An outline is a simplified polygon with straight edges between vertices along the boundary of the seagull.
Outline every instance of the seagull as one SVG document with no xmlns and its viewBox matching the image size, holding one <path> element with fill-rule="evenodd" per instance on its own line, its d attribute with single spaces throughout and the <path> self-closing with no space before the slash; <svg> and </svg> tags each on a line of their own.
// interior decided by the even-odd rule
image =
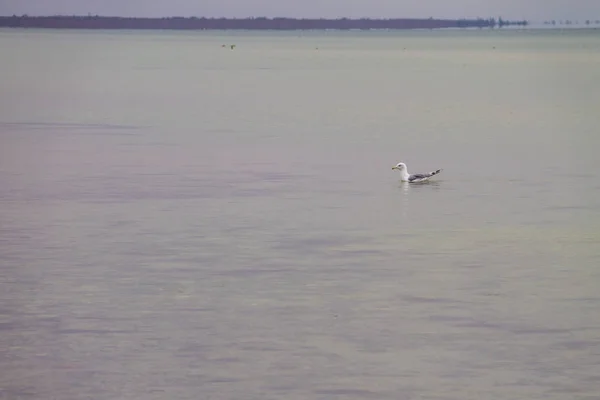
<svg viewBox="0 0 600 400">
<path fill-rule="evenodd" d="M 428 173 L 420 174 L 408 174 L 407 167 L 405 163 L 400 162 L 392 168 L 392 170 L 396 169 L 401 172 L 401 181 L 412 183 L 424 182 L 428 180 L 435 175 L 439 174 L 443 170 L 441 169 L 436 170 Z"/>
</svg>

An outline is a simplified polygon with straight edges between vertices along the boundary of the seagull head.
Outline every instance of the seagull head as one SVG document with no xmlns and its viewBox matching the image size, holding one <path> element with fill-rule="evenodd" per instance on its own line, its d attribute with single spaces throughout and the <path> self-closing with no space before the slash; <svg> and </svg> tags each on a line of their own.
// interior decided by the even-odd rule
<svg viewBox="0 0 600 400">
<path fill-rule="evenodd" d="M 392 170 L 397 169 L 397 170 L 401 170 L 401 171 L 406 169 L 406 164 L 401 162 L 399 163 L 393 167 L 392 166 Z"/>
</svg>

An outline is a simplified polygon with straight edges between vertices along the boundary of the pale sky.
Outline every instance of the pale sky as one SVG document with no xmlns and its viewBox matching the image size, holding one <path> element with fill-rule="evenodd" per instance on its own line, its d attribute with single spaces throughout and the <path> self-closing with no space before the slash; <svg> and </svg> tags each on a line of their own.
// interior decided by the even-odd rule
<svg viewBox="0 0 600 400">
<path fill-rule="evenodd" d="M 385 18 L 407 17 L 426 18 L 430 17 L 439 18 L 502 17 L 506 19 L 526 19 L 533 21 L 568 19 L 583 21 L 587 19 L 600 19 L 600 0 L 0 0 L 0 15 L 26 14 L 31 15 L 88 15 L 156 17 L 173 16 L 240 17 L 258 16 L 313 17 L 335 18 L 339 17 L 360 18 L 358 17 Z"/>
</svg>

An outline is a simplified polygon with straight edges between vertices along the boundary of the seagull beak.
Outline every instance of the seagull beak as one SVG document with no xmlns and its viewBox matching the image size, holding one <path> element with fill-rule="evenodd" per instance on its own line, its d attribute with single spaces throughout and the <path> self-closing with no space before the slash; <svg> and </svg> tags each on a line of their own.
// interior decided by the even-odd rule
<svg viewBox="0 0 600 400">
<path fill-rule="evenodd" d="M 392 170 L 396 169 L 400 169 L 396 166 L 393 166 L 392 169 Z"/>
</svg>

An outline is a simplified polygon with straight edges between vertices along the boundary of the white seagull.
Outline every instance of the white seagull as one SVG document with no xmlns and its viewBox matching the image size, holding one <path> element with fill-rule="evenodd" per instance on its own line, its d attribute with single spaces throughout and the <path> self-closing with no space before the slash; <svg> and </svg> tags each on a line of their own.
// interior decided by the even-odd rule
<svg viewBox="0 0 600 400">
<path fill-rule="evenodd" d="M 412 183 L 424 182 L 428 180 L 435 175 L 439 174 L 443 170 L 441 169 L 436 170 L 428 173 L 420 174 L 408 174 L 407 167 L 405 163 L 400 162 L 392 168 L 392 170 L 396 169 L 400 171 L 401 175 L 401 181 Z"/>
</svg>

